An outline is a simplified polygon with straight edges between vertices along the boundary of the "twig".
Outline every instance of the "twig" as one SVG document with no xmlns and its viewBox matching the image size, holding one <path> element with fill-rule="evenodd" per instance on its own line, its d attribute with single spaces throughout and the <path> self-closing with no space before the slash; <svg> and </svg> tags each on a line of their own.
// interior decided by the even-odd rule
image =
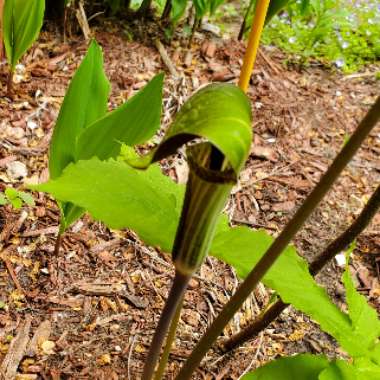
<svg viewBox="0 0 380 380">
<path fill-rule="evenodd" d="M 22 237 L 34 237 L 42 235 L 49 235 L 53 234 L 54 235 L 58 233 L 59 229 L 60 228 L 56 226 L 53 226 L 49 227 L 40 229 L 27 231 L 22 234 Z"/>
<path fill-rule="evenodd" d="M 29 295 L 29 293 L 23 289 L 21 285 L 13 268 L 13 266 L 11 262 L 6 256 L 6 255 L 5 251 L 4 251 L 0 253 L 0 259 L 2 259 L 6 266 L 10 276 L 15 285 L 17 290 L 22 294 L 25 296 Z"/>
<path fill-rule="evenodd" d="M 161 42 L 159 41 L 161 40 L 156 39 L 155 41 L 155 45 L 162 59 L 162 60 L 167 67 L 172 76 L 176 78 L 179 78 L 180 76 L 177 71 L 168 54 L 165 48 Z"/>
<path fill-rule="evenodd" d="M 298 210 L 292 219 L 285 227 L 244 281 L 203 336 L 182 368 L 176 379 L 186 380 L 190 379 L 192 374 L 199 364 L 206 353 L 218 337 L 228 323 L 260 281 L 297 233 L 328 191 L 357 151 L 365 139 L 380 119 L 380 97 L 378 97 L 374 104 L 359 125 L 349 140 L 337 156 L 323 177 Z"/>
<path fill-rule="evenodd" d="M 18 367 L 25 353 L 29 340 L 29 334 L 31 327 L 32 316 L 28 315 L 27 314 L 24 324 L 21 326 L 17 335 L 12 341 L 7 354 L 3 361 L 1 366 L 0 371 L 4 376 L 4 380 L 13 380 L 16 376 Z"/>
<path fill-rule="evenodd" d="M 80 0 L 78 5 L 78 9 L 76 11 L 76 16 L 84 36 L 87 41 L 91 38 L 91 32 L 85 12 L 83 2 L 83 0 Z"/>
</svg>

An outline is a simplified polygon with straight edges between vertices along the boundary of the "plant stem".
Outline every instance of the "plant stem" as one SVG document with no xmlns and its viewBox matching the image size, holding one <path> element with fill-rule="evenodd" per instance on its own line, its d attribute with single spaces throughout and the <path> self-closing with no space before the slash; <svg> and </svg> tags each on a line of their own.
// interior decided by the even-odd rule
<svg viewBox="0 0 380 380">
<path fill-rule="evenodd" d="M 245 92 L 246 92 L 248 88 L 251 75 L 256 58 L 261 35 L 264 25 L 266 16 L 270 1 L 268 0 L 258 0 L 251 30 L 249 38 L 248 45 L 245 55 L 241 72 L 239 83 L 239 87 Z"/>
<path fill-rule="evenodd" d="M 151 7 L 152 0 L 143 0 L 140 7 L 137 11 L 137 15 L 142 16 L 144 16 L 143 17 L 147 15 L 147 13 Z"/>
<path fill-rule="evenodd" d="M 366 228 L 380 207 L 380 185 L 378 187 L 358 217 L 345 231 L 326 247 L 326 249 L 309 265 L 310 273 L 314 276 L 319 273 L 322 268 L 335 257 L 338 253 L 342 251 L 353 242 L 358 235 Z M 280 315 L 283 310 L 289 306 L 281 300 L 278 300 L 261 313 L 249 326 L 223 343 L 222 351 L 228 352 L 243 344 L 254 337 L 263 330 Z"/>
<path fill-rule="evenodd" d="M 165 21 L 169 19 L 172 8 L 172 0 L 167 0 L 161 17 L 161 20 Z"/>
<path fill-rule="evenodd" d="M 11 66 L 8 74 L 7 89 L 7 95 L 9 98 L 13 98 L 13 69 Z"/>
<path fill-rule="evenodd" d="M 165 370 L 169 357 L 172 345 L 175 338 L 176 332 L 180 317 L 181 311 L 183 304 L 183 296 L 181 301 L 178 305 L 174 316 L 170 326 L 165 345 L 158 368 L 155 375 L 154 380 L 161 380 L 164 374 Z"/>
<path fill-rule="evenodd" d="M 247 22 L 249 14 L 250 14 L 252 9 L 255 2 L 255 0 L 251 0 L 249 4 L 245 13 L 244 18 L 241 25 L 238 36 L 238 41 L 241 41 L 243 38 L 246 27 Z"/>
<path fill-rule="evenodd" d="M 143 371 L 142 380 L 151 380 L 152 378 L 159 358 L 162 345 L 170 325 L 181 302 L 191 276 L 192 275 L 185 275 L 177 271 L 176 272 L 169 295 L 164 307 L 149 350 Z"/>
<path fill-rule="evenodd" d="M 178 374 L 177 379 L 184 380 L 190 379 L 191 375 L 198 366 L 206 353 L 221 333 L 225 327 L 257 285 L 262 278 L 287 246 L 294 236 L 302 226 L 306 220 L 314 210 L 348 163 L 357 151 L 367 136 L 374 127 L 380 118 L 380 96 L 368 112 L 355 131 L 347 143 L 337 156 L 325 174 L 298 210 L 292 219 L 272 244 L 264 255 L 250 273 L 246 279 L 238 288 L 236 292 L 225 306 L 212 324 L 203 336 Z"/>
<path fill-rule="evenodd" d="M 59 254 L 59 251 L 61 246 L 62 238 L 62 234 L 59 232 L 56 239 L 55 244 L 54 251 L 54 255 L 56 258 Z"/>
</svg>

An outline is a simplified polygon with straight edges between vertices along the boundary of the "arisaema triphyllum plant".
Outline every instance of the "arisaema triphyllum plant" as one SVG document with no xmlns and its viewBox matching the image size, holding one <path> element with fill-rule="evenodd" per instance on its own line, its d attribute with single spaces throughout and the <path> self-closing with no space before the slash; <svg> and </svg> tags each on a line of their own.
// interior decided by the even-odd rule
<svg viewBox="0 0 380 380">
<path fill-rule="evenodd" d="M 150 153 L 142 157 L 137 156 L 132 147 L 147 141 L 158 128 L 157 114 L 150 123 L 147 110 L 160 109 L 161 104 L 154 95 L 161 91 L 153 91 L 149 94 L 146 89 L 155 88 L 151 83 L 160 79 L 154 79 L 146 86 L 144 95 L 138 94 L 125 104 L 135 104 L 135 116 L 129 119 L 129 112 L 115 111 L 87 124 L 85 116 L 81 116 L 80 127 L 71 132 L 71 143 L 69 155 L 61 154 L 63 164 L 56 178 L 38 188 L 53 194 L 63 202 L 70 202 L 82 211 L 87 208 L 96 219 L 105 221 L 112 228 L 132 228 L 143 241 L 172 253 L 176 273 L 170 294 L 151 345 L 144 370 L 143 379 L 152 379 L 166 334 L 167 342 L 155 378 L 160 379 L 164 370 L 177 322 L 184 293 L 191 275 L 198 269 L 209 250 L 216 230 L 218 231 L 212 244 L 212 254 L 243 270 L 248 280 L 243 283 L 240 291 L 226 307 L 211 329 L 201 341 L 179 374 L 180 380 L 189 378 L 205 353 L 254 287 L 282 252 L 280 269 L 286 263 L 291 270 L 296 268 L 301 275 L 291 281 L 299 285 L 303 281 L 311 282 L 314 294 L 322 302 L 326 303 L 326 297 L 316 286 L 301 259 L 287 245 L 296 232 L 348 161 L 368 131 L 368 125 L 360 129 L 359 140 L 357 133 L 347 144 L 342 154 L 316 190 L 298 214 L 294 226 L 285 230 L 278 242 L 261 236 L 259 240 L 253 240 L 254 232 L 240 229 L 230 230 L 220 214 L 248 154 L 251 141 L 251 113 L 248 99 L 238 87 L 228 84 L 213 84 L 199 90 L 183 107 L 175 117 L 161 144 Z M 190 172 L 186 189 L 176 185 L 161 173 L 155 162 L 174 153 L 183 144 L 187 144 L 187 156 Z M 260 1 L 257 6 L 256 19 L 242 71 L 240 86 L 243 90 L 247 88 L 258 45 L 258 39 L 264 23 L 268 1 Z M 282 277 L 272 275 L 270 283 L 283 296 L 290 289 Z M 298 305 L 313 310 L 312 305 L 299 294 Z M 237 247 L 240 240 L 239 253 L 221 254 L 228 247 Z M 253 252 L 247 251 L 247 241 L 258 249 Z M 338 320 L 342 319 L 339 313 L 330 308 Z M 92 86 L 86 88 L 86 94 L 92 91 Z M 91 68 L 91 62 L 97 61 L 89 58 L 88 64 Z"/>
</svg>

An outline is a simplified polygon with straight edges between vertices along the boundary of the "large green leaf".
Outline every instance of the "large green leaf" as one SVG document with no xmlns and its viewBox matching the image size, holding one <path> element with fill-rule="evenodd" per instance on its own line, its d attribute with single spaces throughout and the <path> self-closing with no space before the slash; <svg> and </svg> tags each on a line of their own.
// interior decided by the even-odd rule
<svg viewBox="0 0 380 380">
<path fill-rule="evenodd" d="M 322 329 L 341 341 L 349 339 L 352 335 L 352 330 L 349 318 L 331 301 L 324 288 L 320 287 L 309 273 L 307 263 L 296 252 L 295 247 L 289 246 L 270 269 L 263 280 L 265 285 L 277 291 L 284 302 L 290 303 L 297 309 L 305 313 L 320 324 Z M 216 235 L 212 249 L 212 254 L 218 258 L 234 267 L 240 277 L 245 278 L 273 242 L 273 238 L 262 231 L 253 231 L 246 227 L 238 227 Z M 361 342 L 356 342 L 352 338 L 344 348 L 351 353 L 355 349 L 354 353 L 361 349 Z"/>
<path fill-rule="evenodd" d="M 131 168 L 124 163 L 112 160 L 106 162 L 95 158 L 87 161 L 81 161 L 68 167 L 60 178 L 35 187 L 37 190 L 50 192 L 58 200 L 72 202 L 89 211 L 94 218 L 105 222 L 109 227 L 117 229 L 128 227 L 136 232 L 148 244 L 160 247 L 167 252 L 171 251 L 180 213 L 184 191 L 184 186 L 176 186 L 172 180 L 162 174 L 157 166 L 153 165 L 146 171 L 142 171 Z"/>
<path fill-rule="evenodd" d="M 132 169 L 123 163 L 114 161 L 100 162 L 97 158 L 68 166 L 60 178 L 38 186 L 37 190 L 49 192 L 62 201 L 69 201 L 89 211 L 95 218 L 104 222 L 112 228 L 131 228 L 148 244 L 161 247 L 166 253 L 171 251 L 180 214 L 184 189 L 166 177 L 156 167 L 145 172 Z M 309 273 L 306 262 L 298 255 L 293 247 L 288 247 L 272 267 L 263 280 L 265 285 L 277 291 L 284 301 L 292 304 L 318 322 L 324 330 L 336 338 L 351 356 L 366 356 L 368 348 L 361 344 L 368 339 L 353 328 L 350 320 L 329 298 L 325 290 L 317 284 Z M 234 267 L 243 279 L 264 254 L 273 241 L 272 237 L 262 231 L 253 231 L 246 227 L 229 228 L 226 219 L 222 218 L 211 247 L 211 254 Z"/>
<path fill-rule="evenodd" d="M 76 155 L 76 160 L 82 159 L 86 159 L 96 156 L 101 159 L 106 159 L 118 156 L 120 152 L 121 143 L 131 146 L 145 142 L 153 136 L 160 126 L 162 100 L 163 74 L 158 74 L 140 91 L 120 107 L 94 123 L 82 132 L 78 139 Z"/>
<path fill-rule="evenodd" d="M 69 166 L 60 178 L 38 186 L 37 190 L 49 192 L 62 201 L 70 201 L 87 210 L 97 219 L 102 221 L 112 228 L 131 228 L 148 244 L 159 246 L 166 252 L 171 252 L 182 203 L 184 188 L 167 178 L 156 168 L 143 172 L 133 170 L 123 163 L 114 161 L 102 162 L 94 159 Z M 264 283 L 278 292 L 285 302 L 290 302 L 297 308 L 303 311 L 319 322 L 325 330 L 338 339 L 343 335 L 350 335 L 351 325 L 348 317 L 331 302 L 323 288 L 319 287 L 309 273 L 305 261 L 298 255 L 293 247 L 288 247 L 284 253 L 265 276 Z M 262 231 L 253 231 L 245 227 L 229 228 L 224 218 L 218 227 L 211 249 L 211 254 L 233 266 L 241 277 L 245 277 L 266 251 L 274 239 Z"/>
<path fill-rule="evenodd" d="M 242 380 L 318 380 L 318 376 L 329 364 L 327 359 L 323 356 L 317 356 L 309 354 L 296 355 L 298 356 L 280 358 L 271 362 L 248 374 L 242 377 Z"/>
<path fill-rule="evenodd" d="M 251 118 L 251 109 L 249 100 L 242 90 L 232 84 L 211 84 L 198 91 L 187 101 L 176 116 L 165 136 L 163 141 L 158 148 L 146 156 L 135 161 L 131 159 L 129 163 L 137 167 L 147 167 L 151 162 L 155 162 L 175 152 L 182 145 L 198 137 L 205 138 L 219 150 L 226 158 L 234 170 L 236 178 L 248 156 L 252 139 Z"/>
<path fill-rule="evenodd" d="M 43 19 L 45 7 L 45 0 L 6 0 L 5 2 L 3 14 L 3 37 L 8 61 L 13 69 L 22 56 L 30 47 L 37 38 L 43 23 Z"/>
</svg>

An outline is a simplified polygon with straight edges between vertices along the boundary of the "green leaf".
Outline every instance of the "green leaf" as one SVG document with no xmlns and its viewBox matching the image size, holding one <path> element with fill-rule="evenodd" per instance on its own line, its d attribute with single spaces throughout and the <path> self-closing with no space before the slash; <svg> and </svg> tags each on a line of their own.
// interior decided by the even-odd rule
<svg viewBox="0 0 380 380">
<path fill-rule="evenodd" d="M 213 84 L 205 87 L 193 95 L 183 106 L 176 116 L 174 121 L 167 132 L 163 141 L 156 150 L 136 161 L 129 161 L 129 163 L 137 167 L 144 167 L 176 152 L 179 147 L 197 137 L 205 138 L 219 150 L 227 159 L 231 165 L 237 177 L 248 156 L 252 139 L 251 120 L 251 109 L 249 99 L 237 86 L 229 84 Z"/>
<path fill-rule="evenodd" d="M 129 100 L 117 109 L 94 123 L 82 132 L 78 139 L 76 156 L 76 160 L 93 158 L 95 156 L 103 160 L 113 157 L 117 157 L 120 151 L 121 143 L 132 145 L 140 144 L 150 139 L 159 128 L 160 124 L 162 101 L 163 74 L 159 74 L 152 79 L 145 87 Z"/>
<path fill-rule="evenodd" d="M 5 195 L 1 193 L 0 194 L 0 206 L 8 204 L 8 201 Z"/>
<path fill-rule="evenodd" d="M 265 22 L 266 24 L 278 13 L 284 8 L 286 7 L 289 2 L 289 0 L 271 0 L 269 6 Z"/>
<path fill-rule="evenodd" d="M 92 41 L 87 53 L 72 80 L 63 102 L 54 130 L 50 146 L 49 165 L 49 169 L 51 178 L 57 178 L 68 164 L 75 161 L 77 139 L 81 132 L 92 123 L 101 117 L 104 116 L 107 110 L 107 102 L 110 89 L 110 85 L 105 75 L 103 65 L 103 57 L 101 49 L 95 41 Z M 69 204 L 60 204 L 62 214 L 60 231 L 64 232 L 66 228 L 83 214 L 85 211 Z"/>
<path fill-rule="evenodd" d="M 318 380 L 318 376 L 328 365 L 328 360 L 323 356 L 317 356 L 309 354 L 296 355 L 298 356 L 280 358 L 261 367 L 255 371 L 243 376 L 241 380 Z"/>
<path fill-rule="evenodd" d="M 5 189 L 5 193 L 6 197 L 10 200 L 16 199 L 18 196 L 18 191 L 16 189 L 8 187 L 8 188 Z"/>
<path fill-rule="evenodd" d="M 43 19 L 45 7 L 45 0 L 6 0 L 5 2 L 3 14 L 3 33 L 4 43 L 8 61 L 13 70 L 18 61 L 30 47 L 37 38 L 43 23 Z"/>
<path fill-rule="evenodd" d="M 77 140 L 82 130 L 106 114 L 107 108 L 107 103 L 110 87 L 109 83 L 104 73 L 102 52 L 97 43 L 93 41 L 90 46 L 86 55 L 71 81 L 70 85 L 61 107 L 57 122 L 55 126 L 50 146 L 49 165 L 50 175 L 52 179 L 57 178 L 68 164 L 75 161 Z"/>
<path fill-rule="evenodd" d="M 290 303 L 297 309 L 305 313 L 320 324 L 323 330 L 334 336 L 339 342 L 351 335 L 351 325 L 349 319 L 330 299 L 325 289 L 319 286 L 310 274 L 305 260 L 299 256 L 293 246 L 288 246 L 262 280 L 265 285 L 277 291 L 285 303 Z M 227 231 L 217 234 L 211 249 L 212 255 L 234 267 L 240 277 L 245 278 L 273 242 L 273 238 L 262 231 L 253 231 L 246 227 L 237 227 Z M 356 342 L 356 349 L 360 349 L 360 342 Z M 351 341 L 349 345 L 353 349 Z"/>
<path fill-rule="evenodd" d="M 360 343 L 361 350 L 350 353 L 354 356 L 358 356 L 367 355 L 367 351 L 373 349 L 376 342 L 380 335 L 380 322 L 378 318 L 377 313 L 367 302 L 366 298 L 358 293 L 355 288 L 352 278 L 349 271 L 348 260 L 347 261 L 346 270 L 342 278 L 346 291 L 346 301 L 348 305 L 349 315 L 352 325 L 353 334 Z M 347 341 L 346 345 L 352 343 Z"/>
<path fill-rule="evenodd" d="M 203 17 L 206 13 L 208 9 L 208 0 L 193 0 L 193 5 L 195 10 L 196 16 L 199 19 Z"/>
<path fill-rule="evenodd" d="M 187 0 L 172 0 L 172 8 L 170 16 L 172 22 L 174 23 L 178 22 L 183 15 L 186 9 L 187 5 Z"/>
<path fill-rule="evenodd" d="M 38 190 L 49 192 L 62 201 L 70 201 L 88 210 L 95 218 L 104 222 L 112 228 L 131 228 L 148 244 L 159 246 L 166 252 L 171 252 L 183 198 L 184 189 L 166 177 L 156 167 L 144 172 L 137 171 L 118 161 L 102 162 L 96 159 L 82 161 L 67 168 L 59 179 L 34 187 Z M 298 309 L 305 312 L 320 323 L 324 329 L 338 339 L 352 330 L 349 318 L 333 304 L 324 290 L 317 285 L 308 271 L 305 261 L 297 255 L 294 247 L 288 247 L 284 253 L 265 276 L 264 283 L 278 292 L 285 302 L 291 302 Z M 266 251 L 274 239 L 262 231 L 253 231 L 245 227 L 229 228 L 224 218 L 219 224 L 211 249 L 212 255 L 233 266 L 241 277 L 245 277 Z"/>
<path fill-rule="evenodd" d="M 133 230 L 148 244 L 160 247 L 170 253 L 178 223 L 184 188 L 174 184 L 172 180 L 162 174 L 158 166 L 154 165 L 146 171 L 135 170 L 124 163 L 111 160 L 106 162 L 94 158 L 87 161 L 79 161 L 76 165 L 71 165 L 66 169 L 61 177 L 44 184 L 32 187 L 40 191 L 46 191 L 51 193 L 59 200 L 72 202 L 88 210 L 95 219 L 105 221 L 109 227 L 117 229 L 128 227 Z"/>
<path fill-rule="evenodd" d="M 35 204 L 33 196 L 30 194 L 25 192 L 19 191 L 18 193 L 18 197 L 24 202 L 28 205 L 30 206 L 34 206 Z"/>
<path fill-rule="evenodd" d="M 359 358 L 354 359 L 354 365 L 357 375 L 358 380 L 364 379 L 367 380 L 376 380 L 380 379 L 380 366 L 369 359 L 370 358 L 363 357 Z"/>
<path fill-rule="evenodd" d="M 338 361 L 333 362 L 324 370 L 323 370 L 317 380 L 359 380 L 362 378 L 357 377 L 357 372 L 355 368 L 350 364 L 345 361 L 341 360 L 336 360 Z M 365 378 L 367 380 L 369 379 Z"/>
<path fill-rule="evenodd" d="M 22 200 L 19 198 L 12 198 L 14 199 L 9 199 L 10 202 L 12 206 L 16 209 L 20 209 L 22 206 Z"/>
</svg>

